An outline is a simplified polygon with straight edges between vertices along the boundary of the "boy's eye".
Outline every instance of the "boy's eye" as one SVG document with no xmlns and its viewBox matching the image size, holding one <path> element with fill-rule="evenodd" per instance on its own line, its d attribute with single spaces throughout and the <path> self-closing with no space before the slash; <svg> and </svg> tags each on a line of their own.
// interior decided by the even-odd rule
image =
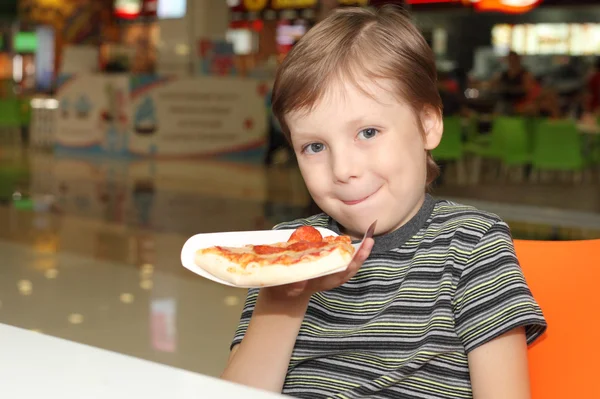
<svg viewBox="0 0 600 399">
<path fill-rule="evenodd" d="M 370 139 L 376 136 L 379 132 L 377 129 L 373 128 L 368 128 L 363 130 L 358 133 L 358 138 L 362 140 L 365 140 Z"/>
<path fill-rule="evenodd" d="M 311 143 L 304 147 L 303 152 L 308 154 L 312 154 L 320 152 L 324 150 L 325 148 L 324 144 L 320 143 Z"/>
</svg>

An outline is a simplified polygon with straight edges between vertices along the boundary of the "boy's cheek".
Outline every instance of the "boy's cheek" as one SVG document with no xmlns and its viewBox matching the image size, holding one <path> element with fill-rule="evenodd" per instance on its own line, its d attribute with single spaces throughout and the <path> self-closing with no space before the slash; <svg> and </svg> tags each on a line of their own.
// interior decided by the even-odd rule
<svg viewBox="0 0 600 399">
<path fill-rule="evenodd" d="M 306 184 L 312 183 L 313 181 L 315 182 L 318 180 L 323 180 L 326 173 L 323 167 L 315 162 L 307 162 L 302 160 L 298 160 L 299 167 Z"/>
<path fill-rule="evenodd" d="M 328 179 L 326 173 L 320 173 L 314 170 L 301 171 L 307 188 L 312 197 L 315 199 L 324 197 L 330 188 L 330 184 L 328 184 Z"/>
<path fill-rule="evenodd" d="M 316 196 L 322 196 L 327 189 L 327 185 L 325 184 L 324 177 L 317 174 L 309 174 L 308 176 L 304 176 L 305 183 L 311 195 Z"/>
</svg>

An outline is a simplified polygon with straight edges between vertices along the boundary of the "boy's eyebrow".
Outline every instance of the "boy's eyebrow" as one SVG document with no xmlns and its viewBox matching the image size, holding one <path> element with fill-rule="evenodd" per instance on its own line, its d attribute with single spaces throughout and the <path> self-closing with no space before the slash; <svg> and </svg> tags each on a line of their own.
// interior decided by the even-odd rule
<svg viewBox="0 0 600 399">
<path fill-rule="evenodd" d="M 348 129 L 354 129 L 358 127 L 365 127 L 369 125 L 373 125 L 374 123 L 373 118 L 366 118 L 362 116 L 355 118 L 346 122 L 345 125 Z"/>
<path fill-rule="evenodd" d="M 360 126 L 365 126 L 369 124 L 368 119 L 361 116 L 347 121 L 343 125 L 348 129 L 354 129 Z M 293 136 L 303 138 L 307 136 L 313 138 L 316 136 L 318 137 L 319 135 L 318 131 L 312 131 L 294 130 Z"/>
<path fill-rule="evenodd" d="M 344 124 L 348 127 L 353 127 L 360 126 L 365 124 L 365 120 L 363 117 L 359 117 L 348 121 Z"/>
<path fill-rule="evenodd" d="M 294 130 L 292 134 L 291 135 L 292 138 L 296 138 L 298 140 L 304 140 L 308 138 L 313 139 L 318 136 L 318 134 L 314 132 L 308 131 Z"/>
</svg>

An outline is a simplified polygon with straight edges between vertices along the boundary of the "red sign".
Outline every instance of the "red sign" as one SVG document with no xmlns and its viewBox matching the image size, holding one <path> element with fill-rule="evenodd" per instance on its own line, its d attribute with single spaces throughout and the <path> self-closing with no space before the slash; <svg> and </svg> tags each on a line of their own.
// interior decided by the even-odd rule
<svg viewBox="0 0 600 399">
<path fill-rule="evenodd" d="M 142 9 L 142 0 L 115 0 L 114 5 L 114 11 L 115 15 L 119 18 L 126 19 L 135 19 L 141 15 Z"/>
<path fill-rule="evenodd" d="M 533 9 L 539 5 L 543 0 L 480 0 L 474 2 L 475 8 L 480 11 L 495 11 L 507 13 L 524 13 L 529 11 Z"/>
<path fill-rule="evenodd" d="M 134 20 L 140 17 L 155 17 L 157 9 L 157 0 L 115 0 L 114 5 L 114 12 L 116 17 L 122 19 Z"/>
<path fill-rule="evenodd" d="M 405 0 L 405 2 L 412 5 L 429 4 L 450 3 L 459 3 L 463 0 Z"/>
</svg>

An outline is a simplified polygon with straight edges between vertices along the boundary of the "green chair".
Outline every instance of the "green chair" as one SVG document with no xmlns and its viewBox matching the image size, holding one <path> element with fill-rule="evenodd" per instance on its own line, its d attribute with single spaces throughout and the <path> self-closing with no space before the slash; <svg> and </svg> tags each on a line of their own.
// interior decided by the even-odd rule
<svg viewBox="0 0 600 399">
<path fill-rule="evenodd" d="M 496 118 L 493 123 L 489 141 L 488 143 L 474 142 L 465 145 L 465 151 L 475 156 L 476 163 L 473 167 L 474 183 L 478 183 L 482 160 L 491 160 L 497 163 L 502 162 L 506 165 L 511 166 L 522 166 L 529 163 L 530 155 L 530 143 L 526 120 L 520 117 L 508 117 L 502 116 Z"/>
<path fill-rule="evenodd" d="M 21 127 L 21 109 L 19 99 L 0 99 L 0 144 L 10 146 L 19 145 L 21 141 L 20 139 Z"/>
<path fill-rule="evenodd" d="M 531 135 L 527 128 L 527 124 L 524 122 L 514 126 L 512 131 L 503 132 L 502 157 L 501 155 L 503 176 L 509 178 L 515 176 L 517 181 L 522 182 L 525 177 L 525 167 L 531 164 L 532 147 L 531 142 Z"/>
<path fill-rule="evenodd" d="M 434 159 L 442 161 L 456 161 L 461 159 L 463 155 L 462 132 L 462 125 L 459 117 L 446 117 L 444 120 L 444 132 L 440 144 L 432 152 Z"/>
<path fill-rule="evenodd" d="M 31 103 L 31 99 L 26 97 L 27 98 L 24 98 L 19 101 L 20 115 L 20 122 L 22 126 L 28 126 L 31 124 L 32 110 Z"/>
<path fill-rule="evenodd" d="M 592 157 L 593 162 L 597 164 L 600 164 L 600 135 L 599 135 L 595 137 L 594 136 L 593 145 L 594 145 Z"/>
<path fill-rule="evenodd" d="M 521 123 L 514 126 L 512 131 L 502 132 L 503 137 L 502 142 L 501 158 L 504 164 L 509 167 L 514 166 L 523 166 L 531 163 L 532 144 L 531 140 L 531 136 L 525 124 Z"/>
<path fill-rule="evenodd" d="M 513 117 L 497 117 L 493 123 L 488 142 L 471 142 L 466 144 L 465 151 L 488 159 L 501 159 L 504 151 L 504 144 L 505 136 L 516 129 L 522 129 L 524 122 L 523 118 Z"/>
<path fill-rule="evenodd" d="M 575 122 L 566 120 L 556 121 L 547 120 L 538 125 L 535 135 L 533 152 L 532 157 L 532 164 L 535 171 L 564 171 L 575 172 L 582 171 L 587 164 L 582 153 L 581 138 Z"/>
<path fill-rule="evenodd" d="M 536 133 L 540 124 L 544 123 L 547 119 L 548 118 L 536 117 L 531 117 L 526 119 L 526 124 L 530 142 L 530 146 L 532 150 L 535 144 L 535 139 Z"/>
<path fill-rule="evenodd" d="M 440 143 L 432 152 L 433 160 L 440 161 L 456 162 L 457 172 L 457 181 L 459 185 L 465 184 L 467 180 L 466 169 L 463 160 L 463 146 L 462 137 L 463 131 L 461 118 L 456 116 L 444 118 L 444 132 Z"/>
<path fill-rule="evenodd" d="M 480 141 L 484 142 L 489 138 L 486 136 L 481 136 L 479 130 L 479 125 L 480 121 L 478 115 L 472 114 L 467 118 L 466 137 L 467 142 L 473 142 Z"/>
<path fill-rule="evenodd" d="M 5 99 L 0 101 L 0 128 L 6 128 L 21 127 L 21 105 L 18 99 Z"/>
</svg>

